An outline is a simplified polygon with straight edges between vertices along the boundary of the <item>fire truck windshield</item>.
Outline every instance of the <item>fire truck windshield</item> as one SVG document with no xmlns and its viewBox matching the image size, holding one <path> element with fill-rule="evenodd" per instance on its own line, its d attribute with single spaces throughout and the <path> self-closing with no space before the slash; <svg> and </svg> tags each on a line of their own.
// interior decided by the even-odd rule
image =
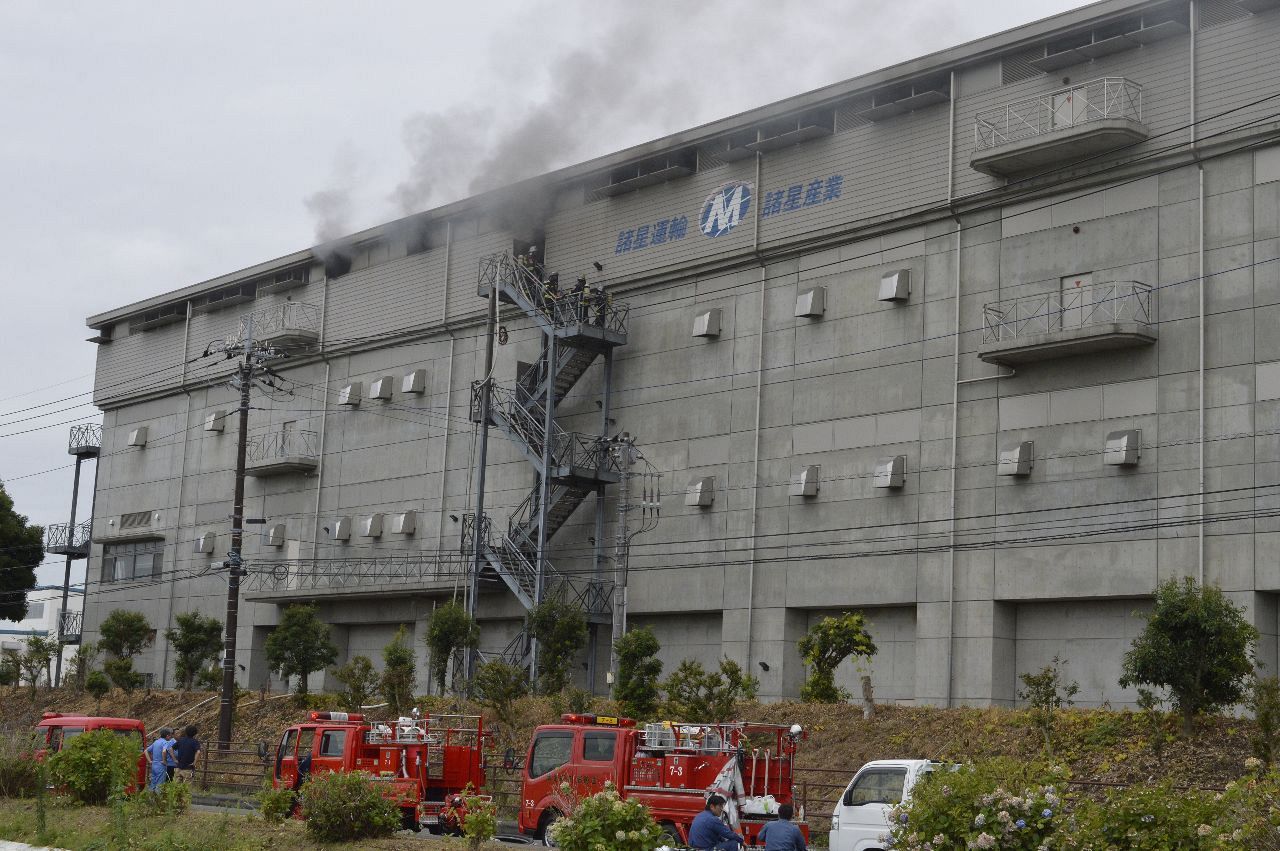
<svg viewBox="0 0 1280 851">
<path fill-rule="evenodd" d="M 573 731 L 545 731 L 537 734 L 529 762 L 529 777 L 534 778 L 541 777 L 569 761 L 572 749 Z"/>
</svg>

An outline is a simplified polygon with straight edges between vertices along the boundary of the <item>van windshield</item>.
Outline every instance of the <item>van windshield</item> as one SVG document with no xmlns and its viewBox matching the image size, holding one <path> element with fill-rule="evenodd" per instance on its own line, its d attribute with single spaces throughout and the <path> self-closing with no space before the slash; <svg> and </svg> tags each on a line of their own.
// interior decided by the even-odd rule
<svg viewBox="0 0 1280 851">
<path fill-rule="evenodd" d="M 859 806 L 869 804 L 881 804 L 896 805 L 902 801 L 906 775 L 905 769 L 871 769 L 859 775 L 854 783 L 846 792 L 842 803 L 846 806 Z"/>
</svg>

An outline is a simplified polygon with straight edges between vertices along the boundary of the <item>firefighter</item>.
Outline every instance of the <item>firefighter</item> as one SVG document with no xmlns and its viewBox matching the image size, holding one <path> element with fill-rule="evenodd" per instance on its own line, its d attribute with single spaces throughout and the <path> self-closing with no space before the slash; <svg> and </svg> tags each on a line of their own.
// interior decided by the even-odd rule
<svg viewBox="0 0 1280 851">
<path fill-rule="evenodd" d="M 586 316 L 587 310 L 587 278 L 581 274 L 576 280 L 575 284 L 571 292 L 571 298 L 575 313 L 578 322 L 583 322 Z"/>
<path fill-rule="evenodd" d="M 595 325 L 602 326 L 605 324 L 605 318 L 611 302 L 611 297 L 607 294 L 603 285 L 601 285 L 594 291 L 593 298 L 594 306 L 596 310 Z"/>
<path fill-rule="evenodd" d="M 707 800 L 704 810 L 697 815 L 693 821 L 689 833 L 688 842 L 690 846 L 698 851 L 740 851 L 744 838 L 734 832 L 722 821 L 726 802 L 722 796 L 713 794 Z"/>
<path fill-rule="evenodd" d="M 552 274 L 544 283 L 544 297 L 546 312 L 550 315 L 554 313 L 556 303 L 560 295 L 558 281 L 558 274 Z"/>
<path fill-rule="evenodd" d="M 791 822 L 795 810 L 791 804 L 783 804 L 778 807 L 777 820 L 766 823 L 756 841 L 764 840 L 764 851 L 807 851 L 807 847 L 802 831 Z"/>
</svg>

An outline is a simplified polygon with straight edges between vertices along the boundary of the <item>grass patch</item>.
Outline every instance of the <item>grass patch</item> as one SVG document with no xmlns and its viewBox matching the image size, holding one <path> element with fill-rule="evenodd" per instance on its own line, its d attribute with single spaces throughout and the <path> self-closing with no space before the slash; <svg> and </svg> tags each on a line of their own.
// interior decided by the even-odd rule
<svg viewBox="0 0 1280 851">
<path fill-rule="evenodd" d="M 143 808 L 130 807 L 125 836 L 120 836 L 120 826 L 113 825 L 112 812 L 109 806 L 82 806 L 63 798 L 52 801 L 49 810 L 49 831 L 43 838 L 37 837 L 35 802 L 30 800 L 0 800 L 0 839 L 47 845 L 72 851 L 114 851 L 125 848 L 138 851 L 266 851 L 270 849 L 297 848 L 315 849 L 336 847 L 316 844 L 305 835 L 304 822 L 290 819 L 279 825 L 270 825 L 255 815 L 190 811 L 178 817 L 141 815 Z M 383 851 L 422 851 L 426 848 L 459 851 L 467 847 L 463 840 L 425 844 L 418 838 L 396 836 L 336 846 L 345 849 L 379 849 Z M 486 851 L 498 851 L 506 846 L 495 843 L 486 843 L 481 846 Z"/>
</svg>

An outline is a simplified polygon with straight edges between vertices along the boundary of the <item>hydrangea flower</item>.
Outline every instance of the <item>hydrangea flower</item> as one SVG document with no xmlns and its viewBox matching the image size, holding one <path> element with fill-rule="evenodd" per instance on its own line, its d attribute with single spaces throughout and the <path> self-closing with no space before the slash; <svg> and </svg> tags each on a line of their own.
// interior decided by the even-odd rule
<svg viewBox="0 0 1280 851">
<path fill-rule="evenodd" d="M 996 843 L 996 838 L 988 833 L 982 832 L 977 838 L 975 842 L 975 846 L 980 849 L 989 849 L 995 847 Z"/>
<path fill-rule="evenodd" d="M 908 821 L 908 815 L 905 811 L 899 815 L 899 819 L 900 823 L 906 824 Z"/>
<path fill-rule="evenodd" d="M 1051 818 L 1053 814 L 1052 810 L 1046 807 L 1041 813 L 1042 818 Z"/>
<path fill-rule="evenodd" d="M 986 822 L 985 815 L 980 812 L 976 817 L 974 821 L 974 826 L 980 827 L 984 826 Z"/>
<path fill-rule="evenodd" d="M 1020 818 L 1014 824 L 1015 828 L 1022 829 L 1026 827 L 1026 821 Z"/>
</svg>

